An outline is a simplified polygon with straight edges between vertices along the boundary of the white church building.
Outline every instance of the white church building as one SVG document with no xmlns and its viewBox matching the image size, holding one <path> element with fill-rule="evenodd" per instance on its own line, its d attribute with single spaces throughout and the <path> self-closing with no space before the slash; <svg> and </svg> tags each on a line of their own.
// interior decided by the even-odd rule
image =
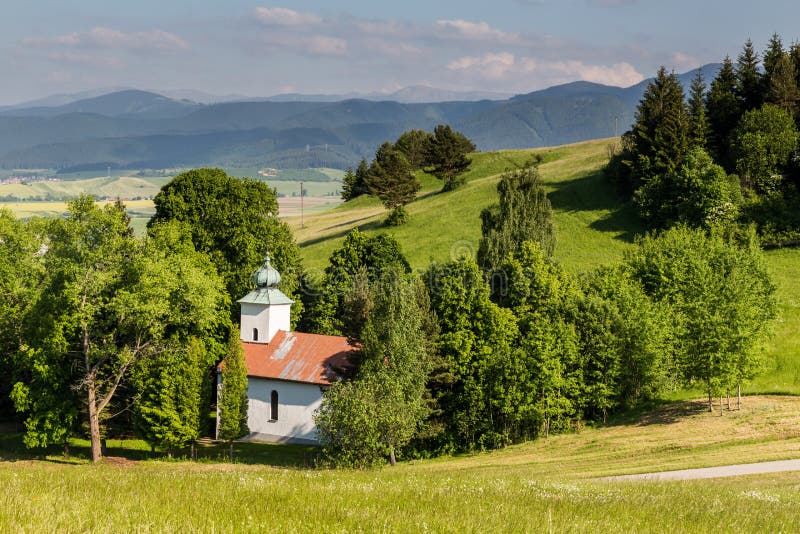
<svg viewBox="0 0 800 534">
<path fill-rule="evenodd" d="M 267 254 L 264 264 L 253 274 L 256 289 L 238 301 L 241 306 L 241 339 L 245 354 L 248 378 L 248 423 L 250 440 L 310 444 L 319 443 L 312 415 L 320 407 L 323 390 L 337 379 L 337 370 L 348 366 L 348 357 L 356 352 L 345 337 L 300 333 L 290 331 L 290 309 L 293 301 L 276 288 L 281 278 Z"/>
</svg>

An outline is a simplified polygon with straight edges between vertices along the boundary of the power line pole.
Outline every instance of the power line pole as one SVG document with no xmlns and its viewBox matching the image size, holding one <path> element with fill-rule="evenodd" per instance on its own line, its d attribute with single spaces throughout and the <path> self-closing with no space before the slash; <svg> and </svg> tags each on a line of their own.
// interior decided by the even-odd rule
<svg viewBox="0 0 800 534">
<path fill-rule="evenodd" d="M 304 182 L 300 180 L 300 196 L 301 218 L 301 228 L 305 228 L 304 221 L 304 188 L 303 186 Z"/>
</svg>

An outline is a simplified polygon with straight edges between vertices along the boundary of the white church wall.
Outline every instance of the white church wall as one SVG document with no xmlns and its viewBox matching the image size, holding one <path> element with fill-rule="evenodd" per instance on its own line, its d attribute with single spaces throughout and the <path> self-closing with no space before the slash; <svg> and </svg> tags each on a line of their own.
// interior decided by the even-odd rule
<svg viewBox="0 0 800 534">
<path fill-rule="evenodd" d="M 290 331 L 290 311 L 291 305 L 274 305 L 268 306 L 245 303 L 241 303 L 241 331 L 240 336 L 241 340 L 247 342 L 268 343 L 278 330 Z M 258 339 L 255 339 L 255 329 L 258 333 Z"/>
<path fill-rule="evenodd" d="M 319 385 L 299 383 L 259 378 L 249 377 L 247 395 L 249 400 L 248 409 L 248 426 L 251 433 L 249 439 L 256 441 L 280 441 L 317 443 L 316 429 L 313 419 L 313 412 L 319 408 L 322 398 L 322 393 Z M 278 392 L 278 420 L 271 420 L 271 395 L 273 390 Z"/>
</svg>

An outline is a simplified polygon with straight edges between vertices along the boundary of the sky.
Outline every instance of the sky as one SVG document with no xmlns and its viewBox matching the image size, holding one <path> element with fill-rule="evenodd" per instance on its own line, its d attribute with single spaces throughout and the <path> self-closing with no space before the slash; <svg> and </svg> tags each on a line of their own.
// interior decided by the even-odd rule
<svg viewBox="0 0 800 534">
<path fill-rule="evenodd" d="M 218 95 L 265 96 L 289 92 L 335 94 L 354 92 L 390 92 L 410 85 L 428 85 L 443 89 L 524 93 L 577 79 L 627 87 L 653 75 L 660 65 L 683 72 L 730 55 L 735 58 L 749 37 L 760 51 L 775 31 L 788 44 L 800 39 L 800 2 L 769 0 L 466 0 L 335 1 L 157 0 L 4 0 L 0 28 L 0 106 L 55 94 L 72 93 L 103 88 L 130 87 L 151 90 L 191 90 Z"/>
</svg>

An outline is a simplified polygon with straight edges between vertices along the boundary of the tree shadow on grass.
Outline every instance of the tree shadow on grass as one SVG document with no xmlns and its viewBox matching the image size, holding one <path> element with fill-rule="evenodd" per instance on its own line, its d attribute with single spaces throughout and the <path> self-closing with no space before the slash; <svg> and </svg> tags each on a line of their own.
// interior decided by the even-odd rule
<svg viewBox="0 0 800 534">
<path fill-rule="evenodd" d="M 361 231 L 388 229 L 384 224 L 385 220 L 389 213 L 388 210 L 383 216 L 376 220 L 372 220 L 362 224 L 352 226 L 348 228 L 344 228 L 338 232 L 321 235 L 317 237 L 305 240 L 299 243 L 300 247 L 304 247 L 327 241 L 345 237 L 349 233 L 354 229 Z M 372 219 L 374 216 L 359 219 L 359 220 Z M 344 226 L 351 223 L 343 223 L 336 226 Z"/>
<path fill-rule="evenodd" d="M 632 205 L 618 197 L 613 184 L 607 178 L 601 169 L 578 177 L 568 181 L 552 184 L 553 190 L 547 194 L 554 210 L 565 212 L 604 212 L 600 218 L 590 223 L 589 227 L 600 232 L 612 232 L 617 234 L 614 238 L 628 242 L 633 242 L 634 238 L 645 231 L 643 224 Z"/>
<path fill-rule="evenodd" d="M 708 404 L 702 400 L 684 401 L 668 401 L 655 399 L 648 401 L 628 410 L 614 415 L 605 426 L 640 426 L 661 425 L 674 423 L 691 416 L 697 415 L 708 411 Z"/>
<path fill-rule="evenodd" d="M 265 466 L 302 468 L 315 466 L 319 456 L 319 448 L 312 446 L 266 443 L 234 442 L 234 463 Z M 0 462 L 37 461 L 68 465 L 79 465 L 88 462 L 92 456 L 88 440 L 70 439 L 69 456 L 65 456 L 63 446 L 29 449 L 24 446 L 21 433 L 2 433 L 0 437 Z M 129 466 L 141 461 L 152 460 L 181 462 L 191 460 L 191 449 L 187 447 L 173 451 L 173 459 L 168 459 L 166 451 L 161 450 L 151 451 L 139 440 L 121 439 L 108 439 L 104 463 L 120 467 Z M 196 458 L 199 463 L 229 463 L 229 443 L 204 440 L 196 445 Z"/>
</svg>

